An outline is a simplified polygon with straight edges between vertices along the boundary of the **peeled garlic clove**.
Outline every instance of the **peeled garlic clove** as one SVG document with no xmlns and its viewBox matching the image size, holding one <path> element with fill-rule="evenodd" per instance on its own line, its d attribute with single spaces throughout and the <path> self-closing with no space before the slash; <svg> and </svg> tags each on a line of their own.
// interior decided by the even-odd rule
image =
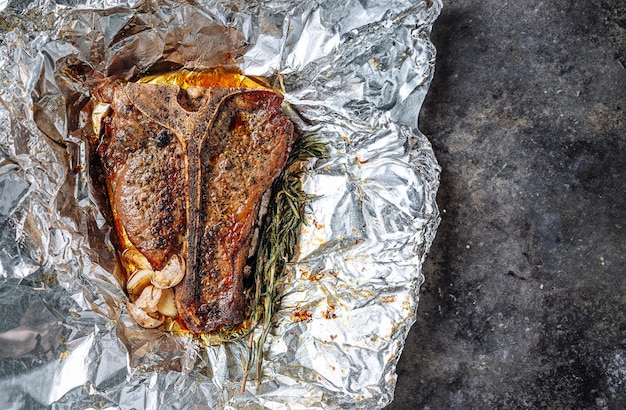
<svg viewBox="0 0 626 410">
<path fill-rule="evenodd" d="M 172 290 L 168 289 L 164 289 L 162 292 L 162 295 L 158 303 L 157 308 L 158 312 L 166 316 L 173 317 L 178 316 L 178 310 L 177 310 Z"/>
<path fill-rule="evenodd" d="M 206 88 L 201 86 L 191 86 L 186 89 L 187 94 L 189 98 L 196 99 L 201 97 L 205 94 L 206 90 Z"/>
<path fill-rule="evenodd" d="M 182 281 L 185 274 L 185 264 L 183 258 L 178 255 L 174 255 L 168 262 L 164 268 L 160 271 L 155 271 L 152 277 L 151 282 L 153 285 L 159 288 L 164 289 L 170 288 L 175 286 Z"/>
<path fill-rule="evenodd" d="M 134 272 L 129 279 L 126 286 L 128 292 L 133 295 L 139 294 L 144 288 L 150 284 L 154 271 L 142 269 Z"/>
<path fill-rule="evenodd" d="M 146 312 L 138 307 L 134 304 L 129 302 L 127 305 L 127 309 L 129 314 L 136 323 L 140 326 L 146 328 L 155 328 L 161 325 L 164 321 L 164 317 L 161 315 L 157 318 L 151 316 Z"/>
<path fill-rule="evenodd" d="M 139 297 L 134 302 L 135 306 L 149 313 L 153 313 L 157 311 L 157 306 L 162 295 L 162 290 L 151 285 L 149 285 L 144 288 Z"/>
<path fill-rule="evenodd" d="M 133 265 L 136 270 L 152 270 L 152 266 L 147 259 L 142 253 L 137 250 L 132 249 L 128 249 L 123 252 L 122 256 L 128 263 Z"/>
</svg>

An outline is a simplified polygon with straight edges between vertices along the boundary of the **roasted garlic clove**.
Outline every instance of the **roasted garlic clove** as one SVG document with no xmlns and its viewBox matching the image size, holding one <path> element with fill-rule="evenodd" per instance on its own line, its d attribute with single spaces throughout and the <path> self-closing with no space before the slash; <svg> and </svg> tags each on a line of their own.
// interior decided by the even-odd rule
<svg viewBox="0 0 626 410">
<path fill-rule="evenodd" d="M 182 257 L 178 255 L 174 255 L 168 262 L 164 268 L 159 271 L 155 271 L 151 279 L 151 282 L 155 287 L 163 289 L 172 288 L 182 281 L 185 274 L 185 263 Z"/>
<path fill-rule="evenodd" d="M 149 313 L 153 313 L 157 311 L 157 306 L 162 295 L 162 290 L 151 285 L 149 285 L 144 288 L 139 297 L 134 303 L 137 307 Z"/>
<path fill-rule="evenodd" d="M 201 86 L 191 86 L 186 89 L 187 94 L 189 98 L 196 99 L 201 97 L 205 94 L 206 90 L 206 88 Z"/>
<path fill-rule="evenodd" d="M 173 317 L 178 316 L 178 311 L 175 304 L 174 295 L 171 289 L 163 289 L 162 294 L 157 306 L 157 311 L 166 316 Z"/>
<path fill-rule="evenodd" d="M 151 316 L 146 312 L 131 302 L 127 302 L 127 308 L 128 312 L 135 322 L 140 326 L 146 328 L 155 328 L 161 325 L 164 321 L 164 317 L 161 315 L 155 318 L 156 317 Z"/>
<path fill-rule="evenodd" d="M 127 290 L 131 295 L 135 295 L 140 293 L 146 286 L 150 285 L 151 279 L 154 275 L 154 271 L 145 269 L 143 269 L 134 272 L 129 279 L 126 286 Z"/>
<path fill-rule="evenodd" d="M 122 256 L 128 264 L 132 265 L 131 270 L 152 270 L 152 266 L 147 259 L 142 253 L 137 250 L 132 249 L 128 249 L 123 252 Z"/>
</svg>

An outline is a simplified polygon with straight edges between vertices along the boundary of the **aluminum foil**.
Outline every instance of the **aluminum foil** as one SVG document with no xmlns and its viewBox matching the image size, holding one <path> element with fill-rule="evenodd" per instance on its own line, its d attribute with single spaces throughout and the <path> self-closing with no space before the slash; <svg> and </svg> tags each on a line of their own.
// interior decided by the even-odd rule
<svg viewBox="0 0 626 410">
<path fill-rule="evenodd" d="M 428 35 L 441 7 L 440 0 L 300 1 L 219 1 L 175 2 L 163 0 L 0 0 L 0 337 L 0 385 L 4 408 L 117 408 L 121 409 L 290 408 L 381 408 L 392 400 L 396 377 L 395 368 L 416 313 L 422 265 L 439 221 L 435 198 L 440 172 L 428 140 L 417 129 L 418 114 L 433 73 L 435 52 Z M 303 186 L 315 197 L 307 208 L 307 225 L 302 227 L 297 254 L 281 286 L 282 298 L 273 329 L 265 345 L 266 358 L 258 389 L 252 377 L 241 394 L 242 367 L 248 351 L 244 340 L 205 348 L 191 339 L 136 327 L 124 308 L 125 295 L 115 275 L 115 254 L 110 241 L 111 230 L 97 204 L 89 178 L 84 129 L 89 120 L 88 89 L 63 75 L 61 69 L 69 60 L 83 62 L 108 75 L 125 78 L 172 68 L 206 69 L 221 65 L 247 73 L 281 80 L 299 130 L 328 143 L 330 158 L 313 161 Z"/>
</svg>

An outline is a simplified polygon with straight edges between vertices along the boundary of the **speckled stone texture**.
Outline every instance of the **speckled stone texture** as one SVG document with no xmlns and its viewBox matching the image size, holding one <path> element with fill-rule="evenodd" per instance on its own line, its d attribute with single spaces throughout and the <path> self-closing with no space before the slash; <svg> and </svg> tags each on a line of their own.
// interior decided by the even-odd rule
<svg viewBox="0 0 626 410">
<path fill-rule="evenodd" d="M 424 269 L 426 281 L 422 288 L 417 321 L 410 334 L 397 369 L 396 397 L 389 409 L 491 409 L 540 408 L 563 409 L 626 409 L 626 114 L 626 0 L 482 1 L 447 1 L 431 35 L 438 51 L 435 77 L 420 115 L 420 129 L 429 137 L 443 169 L 439 197 L 442 221 Z"/>
</svg>

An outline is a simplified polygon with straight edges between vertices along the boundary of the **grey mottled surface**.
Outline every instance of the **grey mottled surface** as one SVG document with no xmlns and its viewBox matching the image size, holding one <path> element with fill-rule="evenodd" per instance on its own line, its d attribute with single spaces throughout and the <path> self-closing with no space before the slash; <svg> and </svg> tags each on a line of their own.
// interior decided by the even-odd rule
<svg viewBox="0 0 626 410">
<path fill-rule="evenodd" d="M 545 408 L 626 408 L 626 65 L 626 2 L 616 0 L 584 1 L 457 1 L 444 1 L 444 9 L 432 33 L 438 52 L 436 74 L 420 116 L 420 129 L 429 136 L 443 169 L 439 200 L 443 219 L 426 266 L 417 323 L 411 332 L 397 370 L 399 379 L 392 409 Z"/>
</svg>

